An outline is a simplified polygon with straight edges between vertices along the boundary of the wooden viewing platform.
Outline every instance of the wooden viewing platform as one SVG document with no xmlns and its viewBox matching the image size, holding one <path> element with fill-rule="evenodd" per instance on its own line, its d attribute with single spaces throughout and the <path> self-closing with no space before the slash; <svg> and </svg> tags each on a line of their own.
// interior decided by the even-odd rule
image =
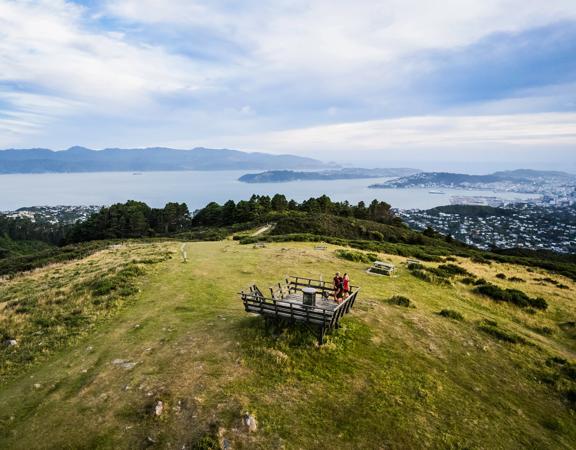
<svg viewBox="0 0 576 450">
<path fill-rule="evenodd" d="M 334 328 L 338 328 L 341 317 L 350 311 L 355 301 L 360 288 L 356 286 L 350 286 L 350 295 L 339 304 L 334 301 L 332 283 L 302 277 L 290 276 L 282 283 L 278 283 L 273 288 L 269 288 L 269 296 L 265 296 L 259 288 L 255 285 L 250 286 L 249 291 L 240 293 L 246 311 L 259 314 L 265 317 L 275 320 L 286 320 L 292 322 L 301 322 L 312 328 L 317 335 L 319 343 L 322 344 L 326 332 Z M 316 290 L 315 305 L 305 304 L 305 295 L 303 290 L 311 288 Z"/>
</svg>

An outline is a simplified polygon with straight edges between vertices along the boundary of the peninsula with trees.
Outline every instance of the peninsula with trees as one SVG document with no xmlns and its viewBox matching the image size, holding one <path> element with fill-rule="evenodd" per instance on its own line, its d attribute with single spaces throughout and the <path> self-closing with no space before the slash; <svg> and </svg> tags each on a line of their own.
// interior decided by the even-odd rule
<svg viewBox="0 0 576 450">
<path fill-rule="evenodd" d="M 409 168 L 376 168 L 372 169 L 364 168 L 343 168 L 339 169 L 316 171 L 271 170 L 259 173 L 246 174 L 240 177 L 239 181 L 247 183 L 278 183 L 296 181 L 323 180 L 323 181 L 330 180 L 364 179 L 377 178 L 393 178 L 410 176 L 421 172 L 420 170 Z"/>
</svg>

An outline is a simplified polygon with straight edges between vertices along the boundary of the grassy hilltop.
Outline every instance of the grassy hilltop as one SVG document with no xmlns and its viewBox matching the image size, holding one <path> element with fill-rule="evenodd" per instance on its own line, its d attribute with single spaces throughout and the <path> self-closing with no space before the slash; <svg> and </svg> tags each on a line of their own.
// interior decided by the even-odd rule
<svg viewBox="0 0 576 450">
<path fill-rule="evenodd" d="M 220 448 L 410 448 L 573 448 L 576 444 L 576 368 L 575 281 L 543 269 L 457 257 L 441 262 L 424 262 L 418 270 L 407 270 L 405 257 L 380 253 L 376 257 L 399 264 L 398 275 L 391 278 L 366 274 L 369 253 L 329 244 L 325 251 L 315 250 L 313 243 L 288 242 L 268 243 L 264 249 L 227 240 L 187 243 L 189 263 L 182 263 L 178 254 L 182 242 L 131 242 L 102 249 L 77 260 L 58 263 L 0 280 L 0 330 L 4 338 L 16 339 L 17 344 L 0 348 L 0 448 Z M 266 287 L 290 274 L 329 278 L 336 270 L 347 271 L 361 290 L 354 310 L 320 348 L 312 334 L 298 328 L 283 330 L 266 328 L 262 319 L 245 313 L 237 292 L 253 282 Z M 492 299 L 475 291 L 480 278 L 502 289 L 520 289 L 529 299 L 544 298 L 548 307 L 544 310 Z M 241 422 L 245 411 L 255 416 L 259 429 L 250 433 Z M 412 307 L 401 307 L 402 301 L 389 301 L 394 295 L 408 298 Z M 163 403 L 160 415 L 154 413 L 159 401 Z"/>
</svg>

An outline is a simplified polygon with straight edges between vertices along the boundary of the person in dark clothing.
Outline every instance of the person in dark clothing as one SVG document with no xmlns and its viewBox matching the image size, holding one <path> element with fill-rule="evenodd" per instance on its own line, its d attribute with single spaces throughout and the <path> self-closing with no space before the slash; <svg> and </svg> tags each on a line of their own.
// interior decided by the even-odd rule
<svg viewBox="0 0 576 450">
<path fill-rule="evenodd" d="M 334 284 L 334 295 L 335 301 L 339 302 L 341 301 L 344 294 L 344 281 L 342 277 L 339 272 L 336 272 L 335 276 L 333 280 Z"/>
</svg>

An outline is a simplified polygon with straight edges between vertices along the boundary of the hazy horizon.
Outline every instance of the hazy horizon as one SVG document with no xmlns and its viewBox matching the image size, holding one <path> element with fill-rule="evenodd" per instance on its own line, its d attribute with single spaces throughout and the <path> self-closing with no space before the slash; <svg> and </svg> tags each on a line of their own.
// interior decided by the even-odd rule
<svg viewBox="0 0 576 450">
<path fill-rule="evenodd" d="M 456 172 L 472 174 L 486 174 L 501 171 L 520 169 L 525 169 L 559 171 L 570 173 L 576 175 L 576 155 L 568 155 L 557 160 L 545 158 L 533 161 L 522 161 L 510 159 L 502 159 L 498 160 L 490 159 L 490 154 L 478 153 L 477 157 L 483 155 L 489 157 L 471 161 L 468 154 L 454 154 L 450 160 L 428 159 L 426 155 L 422 153 L 413 158 L 406 158 L 401 151 L 399 157 L 393 154 L 385 158 L 380 158 L 372 152 L 353 152 L 352 157 L 345 153 L 341 159 L 330 159 L 330 155 L 326 158 L 325 154 L 303 154 L 299 156 L 308 156 L 324 162 L 337 164 L 343 167 L 354 168 L 383 168 L 402 167 L 418 169 L 425 171 L 444 172 Z M 236 150 L 253 153 L 270 153 L 263 150 L 258 150 L 231 148 L 227 150 Z M 71 147 L 85 147 L 95 151 L 105 150 L 103 148 L 92 148 L 79 145 L 75 145 Z M 48 150 L 57 151 L 65 151 L 70 148 L 53 148 Z M 0 149 L 1 150 L 28 150 L 23 148 Z M 195 148 L 170 148 L 185 151 Z M 131 149 L 143 149 L 148 147 L 136 147 Z M 284 152 L 278 152 L 275 154 L 291 154 Z M 117 145 L 107 148 L 119 148 Z"/>
</svg>

